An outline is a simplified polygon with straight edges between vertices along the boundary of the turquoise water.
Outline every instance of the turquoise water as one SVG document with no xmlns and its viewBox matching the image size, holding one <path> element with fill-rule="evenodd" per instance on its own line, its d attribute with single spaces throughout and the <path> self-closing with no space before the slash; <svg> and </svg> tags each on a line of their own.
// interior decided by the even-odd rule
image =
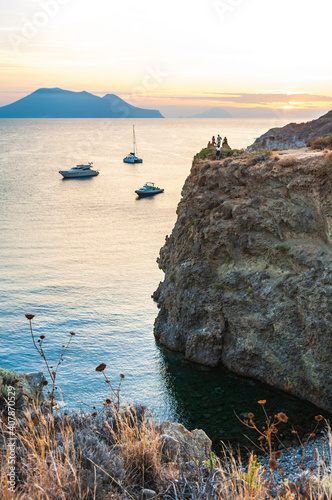
<svg viewBox="0 0 332 500">
<path fill-rule="evenodd" d="M 0 120 L 0 183 L 1 341 L 0 365 L 22 371 L 44 371 L 43 363 L 33 348 L 25 313 L 36 314 L 33 324 L 36 334 L 46 336 L 44 347 L 51 362 L 55 363 L 70 331 L 77 333 L 59 371 L 58 383 L 67 407 L 89 409 L 94 405 L 98 406 L 107 395 L 103 379 L 94 369 L 99 363 L 106 363 L 108 376 L 116 384 L 120 373 L 125 374 L 122 394 L 126 399 L 152 408 L 158 417 L 178 419 L 190 427 L 205 427 L 210 434 L 237 439 L 239 428 L 234 412 L 251 411 L 257 399 L 265 398 L 287 405 L 294 414 L 304 412 L 300 403 L 290 401 L 251 381 L 247 381 L 221 371 L 211 372 L 185 363 L 181 357 L 166 355 L 154 343 L 153 325 L 157 309 L 150 296 L 164 277 L 156 263 L 159 250 L 173 227 L 182 186 L 190 170 L 193 155 L 205 146 L 212 135 L 227 135 L 231 147 L 245 147 L 270 127 L 285 124 L 279 120 L 128 120 Z M 63 180 L 58 171 L 91 160 L 101 174 L 95 178 Z M 151 180 L 166 190 L 154 198 L 137 200 L 134 190 Z M 135 126 L 139 154 L 144 160 L 142 165 L 126 165 L 121 160 L 131 149 L 133 122 Z"/>
</svg>

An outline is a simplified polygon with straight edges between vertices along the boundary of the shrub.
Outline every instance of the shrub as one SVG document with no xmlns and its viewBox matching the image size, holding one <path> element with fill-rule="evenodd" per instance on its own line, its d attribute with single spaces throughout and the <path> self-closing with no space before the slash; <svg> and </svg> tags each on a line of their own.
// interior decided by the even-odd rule
<svg viewBox="0 0 332 500">
<path fill-rule="evenodd" d="M 327 134 L 325 135 L 320 137 L 313 140 L 309 142 L 307 146 L 312 148 L 310 149 L 321 150 L 327 148 L 331 149 L 332 145 L 332 134 Z"/>
<path fill-rule="evenodd" d="M 324 155 L 324 163 L 326 167 L 326 170 L 329 171 L 331 170 L 332 156 L 332 151 L 327 151 Z"/>
<path fill-rule="evenodd" d="M 279 161 L 279 165 L 282 167 L 286 167 L 285 168 L 294 166 L 298 164 L 298 159 L 292 156 L 288 156 L 290 157 L 285 157 L 280 159 Z"/>
<path fill-rule="evenodd" d="M 286 243 L 281 243 L 276 246 L 277 249 L 283 252 L 287 252 L 289 251 L 291 247 Z"/>
<path fill-rule="evenodd" d="M 15 370 L 9 371 L 11 370 L 7 370 L 0 368 L 0 392 L 2 391 L 3 394 L 6 395 L 8 390 L 8 386 L 12 386 L 16 385 L 18 378 L 18 376 Z"/>
<path fill-rule="evenodd" d="M 205 159 L 213 156 L 214 154 L 215 156 L 215 149 L 213 148 L 203 148 L 201 151 L 194 156 L 194 159 Z"/>
<path fill-rule="evenodd" d="M 221 149 L 220 153 L 220 157 L 221 159 L 234 156 L 238 156 L 238 155 L 242 154 L 243 151 L 237 149 L 233 149 L 227 150 L 228 149 L 223 150 Z"/>
<path fill-rule="evenodd" d="M 259 149 L 250 153 L 250 157 L 254 157 L 262 155 L 271 156 L 272 152 L 271 151 L 273 150 L 263 149 Z"/>
<path fill-rule="evenodd" d="M 216 159 L 216 150 L 211 148 L 206 148 L 204 149 L 203 149 L 198 153 L 194 156 L 194 160 L 197 159 Z M 236 156 L 240 155 L 243 151 L 242 150 L 234 149 L 221 149 L 220 152 L 220 159 L 223 159 L 227 157 Z"/>
</svg>

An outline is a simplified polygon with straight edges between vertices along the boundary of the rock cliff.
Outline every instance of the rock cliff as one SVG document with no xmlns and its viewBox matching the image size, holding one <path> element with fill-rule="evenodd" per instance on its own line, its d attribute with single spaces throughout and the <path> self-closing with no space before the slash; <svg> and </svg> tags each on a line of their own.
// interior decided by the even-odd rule
<svg viewBox="0 0 332 500">
<path fill-rule="evenodd" d="M 262 149 L 271 149 L 274 147 L 281 149 L 301 148 L 307 146 L 308 143 L 313 140 L 324 135 L 332 133 L 332 111 L 330 111 L 318 119 L 309 122 L 297 124 L 295 123 L 291 123 L 283 127 L 275 128 L 271 129 L 267 132 L 255 140 L 255 141 L 248 149 L 251 151 Z"/>
<path fill-rule="evenodd" d="M 281 152 L 277 155 L 256 155 L 247 153 L 220 161 L 195 159 L 190 174 L 185 183 L 177 212 L 178 218 L 172 233 L 160 251 L 159 266 L 165 273 L 165 279 L 153 295 L 160 309 L 155 324 L 155 337 L 159 343 L 174 351 L 183 352 L 187 359 L 209 366 L 216 366 L 221 363 L 236 373 L 257 379 L 307 400 L 332 412 L 332 378 L 331 365 L 332 343 L 332 229 L 331 153 L 301 149 Z"/>
</svg>

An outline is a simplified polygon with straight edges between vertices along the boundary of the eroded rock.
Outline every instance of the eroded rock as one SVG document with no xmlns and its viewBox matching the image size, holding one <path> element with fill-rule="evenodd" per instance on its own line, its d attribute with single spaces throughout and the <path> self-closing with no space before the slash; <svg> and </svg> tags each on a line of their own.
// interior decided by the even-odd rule
<svg viewBox="0 0 332 500">
<path fill-rule="evenodd" d="M 332 351 L 332 176 L 328 167 L 325 153 L 301 150 L 279 153 L 277 159 L 266 155 L 257 159 L 248 153 L 231 160 L 210 163 L 209 169 L 204 169 L 204 161 L 195 161 L 183 188 L 182 197 L 177 210 L 178 218 L 172 233 L 160 251 L 159 266 L 165 273 L 165 280 L 159 286 L 154 295 L 160 309 L 155 325 L 155 337 L 159 343 L 174 351 L 183 352 L 187 359 L 213 367 L 221 363 L 236 373 L 254 378 L 308 400 L 327 410 L 332 411 L 332 373 L 330 368 Z"/>
</svg>

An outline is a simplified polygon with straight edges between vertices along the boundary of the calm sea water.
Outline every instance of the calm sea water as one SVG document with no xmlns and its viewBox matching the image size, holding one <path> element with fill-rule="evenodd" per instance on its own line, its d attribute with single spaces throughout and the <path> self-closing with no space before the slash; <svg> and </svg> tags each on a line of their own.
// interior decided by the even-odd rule
<svg viewBox="0 0 332 500">
<path fill-rule="evenodd" d="M 234 414 L 253 410 L 258 399 L 266 398 L 279 410 L 286 405 L 290 412 L 303 413 L 303 405 L 296 400 L 290 400 L 256 383 L 242 379 L 221 370 L 209 370 L 190 365 L 179 356 L 170 356 L 156 347 L 153 335 L 153 325 L 157 309 L 150 296 L 164 277 L 156 263 L 159 250 L 174 224 L 182 186 L 190 170 L 193 155 L 205 146 L 212 135 L 227 135 L 231 147 L 240 148 L 251 144 L 255 138 L 273 126 L 281 126 L 287 123 L 280 120 L 207 120 L 203 119 L 105 120 L 46 120 L 0 120 L 0 236 L 1 283 L 0 288 L 1 334 L 0 366 L 21 371 L 45 371 L 44 365 L 33 348 L 25 313 L 35 314 L 34 327 L 36 335 L 46 335 L 45 350 L 50 360 L 56 361 L 70 331 L 77 332 L 58 374 L 58 384 L 68 407 L 89 409 L 107 397 L 106 384 L 94 368 L 101 362 L 107 363 L 107 375 L 116 385 L 120 373 L 125 374 L 122 393 L 126 399 L 152 408 L 158 417 L 177 419 L 190 427 L 203 427 L 212 435 L 233 438 L 240 432 Z M 58 171 L 91 160 L 100 173 L 97 178 L 63 180 Z M 134 191 L 146 181 L 152 181 L 166 190 L 154 198 L 137 200 Z M 122 158 L 132 149 L 132 124 L 135 123 L 138 151 L 145 161 L 135 166 L 122 163 Z"/>
</svg>

